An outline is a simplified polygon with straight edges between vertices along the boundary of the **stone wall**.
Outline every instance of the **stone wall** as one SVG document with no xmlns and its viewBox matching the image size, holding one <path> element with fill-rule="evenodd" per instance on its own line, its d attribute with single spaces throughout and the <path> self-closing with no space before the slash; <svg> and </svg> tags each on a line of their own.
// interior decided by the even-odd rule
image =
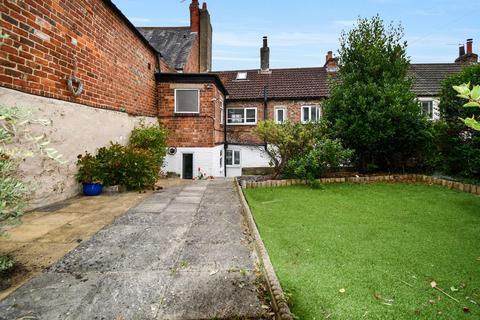
<svg viewBox="0 0 480 320">
<path fill-rule="evenodd" d="M 10 38 L 1 40 L 0 59 L 0 86 L 11 88 L 34 94 L 111 110 L 124 110 L 133 115 L 156 116 L 156 93 L 154 73 L 157 67 L 157 57 L 153 49 L 133 31 L 133 26 L 125 21 L 113 8 L 109 1 L 91 0 L 68 1 L 62 0 L 42 1 L 34 0 L 2 0 L 1 21 L 2 33 L 10 35 Z M 67 80 L 74 72 L 76 65 L 77 77 L 82 81 L 84 88 L 83 93 L 76 99 L 67 88 Z"/>
<path fill-rule="evenodd" d="M 87 151 L 93 153 L 100 147 L 108 145 L 110 141 L 126 144 L 131 131 L 142 119 L 147 124 L 156 123 L 158 119 L 151 117 L 136 117 L 120 112 L 99 109 L 55 99 L 47 98 L 24 93 L 14 90 L 0 87 L 0 100 L 2 105 L 9 106 L 15 106 L 31 110 L 36 118 L 51 119 L 51 124 L 46 127 L 33 127 L 34 132 L 47 133 L 51 141 L 50 146 L 55 148 L 62 154 L 67 163 L 61 164 L 44 157 L 29 158 L 21 164 L 20 173 L 23 180 L 28 183 L 32 191 L 29 200 L 29 209 L 48 205 L 68 198 L 77 195 L 80 190 L 80 185 L 75 180 L 77 155 L 81 154 Z"/>
</svg>

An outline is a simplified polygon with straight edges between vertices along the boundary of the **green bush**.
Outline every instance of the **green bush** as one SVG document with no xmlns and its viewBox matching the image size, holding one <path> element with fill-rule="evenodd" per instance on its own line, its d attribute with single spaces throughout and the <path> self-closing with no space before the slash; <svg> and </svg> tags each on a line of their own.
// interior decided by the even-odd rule
<svg viewBox="0 0 480 320">
<path fill-rule="evenodd" d="M 480 85 L 480 65 L 476 64 L 464 68 L 460 73 L 451 76 L 442 83 L 442 88 L 440 96 L 440 108 L 442 117 L 445 121 L 442 127 L 438 129 L 437 142 L 437 153 L 432 161 L 434 169 L 443 173 L 454 176 L 479 180 L 480 178 L 480 132 L 466 126 L 462 119 L 468 118 L 474 116 L 477 120 L 480 116 L 480 108 L 464 108 L 465 100 L 459 96 L 452 86 L 470 82 L 473 85 Z"/>
<path fill-rule="evenodd" d="M 14 259 L 8 256 L 0 256 L 0 272 L 4 272 L 9 270 L 15 266 L 15 264 L 16 264 Z"/>
<path fill-rule="evenodd" d="M 133 130 L 131 135 L 129 139 L 129 145 L 135 148 L 147 150 L 151 151 L 155 157 L 159 166 L 163 165 L 164 158 L 166 155 L 167 141 L 168 133 L 167 129 L 159 125 L 146 126 L 142 123 L 139 127 L 137 127 Z"/>
<path fill-rule="evenodd" d="M 318 137 L 313 145 L 309 147 L 302 153 L 295 156 L 291 159 L 289 161 L 284 175 L 292 178 L 296 178 L 305 180 L 311 184 L 314 184 L 315 179 L 320 177 L 324 174 L 326 169 L 331 168 L 335 168 L 348 163 L 352 154 L 352 150 L 344 149 L 341 143 L 338 139 L 331 139 L 324 137 Z"/>
<path fill-rule="evenodd" d="M 79 168 L 76 177 L 77 181 L 81 183 L 104 183 L 105 178 L 104 177 L 105 175 L 102 169 L 100 161 L 94 156 L 87 152 L 86 151 L 85 155 L 79 155 L 78 158 L 77 165 Z"/>
<path fill-rule="evenodd" d="M 159 177 L 159 171 L 158 159 L 151 151 L 130 146 L 124 146 L 117 143 L 111 143 L 109 147 L 103 147 L 99 149 L 95 157 L 87 153 L 78 160 L 79 172 L 76 179 L 80 182 L 102 182 L 104 186 L 122 185 L 131 190 L 136 190 L 148 187 L 153 186 Z"/>
</svg>

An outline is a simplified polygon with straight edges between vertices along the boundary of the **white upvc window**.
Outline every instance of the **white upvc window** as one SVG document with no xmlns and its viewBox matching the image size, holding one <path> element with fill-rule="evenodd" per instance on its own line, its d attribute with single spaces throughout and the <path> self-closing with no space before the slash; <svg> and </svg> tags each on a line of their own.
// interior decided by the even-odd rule
<svg viewBox="0 0 480 320">
<path fill-rule="evenodd" d="M 301 115 L 301 121 L 302 123 L 315 122 L 320 120 L 321 116 L 321 107 L 319 106 L 302 106 L 301 109 L 302 110 Z"/>
<path fill-rule="evenodd" d="M 220 100 L 220 124 L 223 125 L 224 123 L 224 101 L 222 100 Z"/>
<path fill-rule="evenodd" d="M 421 106 L 422 108 L 422 112 L 429 120 L 433 120 L 434 111 L 433 108 L 433 101 L 431 100 L 426 100 L 424 101 L 420 101 Z"/>
<path fill-rule="evenodd" d="M 225 157 L 226 165 L 229 166 L 240 166 L 241 160 L 241 154 L 239 150 L 227 150 L 226 153 L 226 159 Z"/>
<path fill-rule="evenodd" d="M 282 124 L 286 122 L 287 118 L 287 108 L 283 107 L 275 107 L 274 111 L 275 113 L 275 122 L 278 124 Z"/>
<path fill-rule="evenodd" d="M 200 103 L 200 89 L 175 89 L 175 113 L 199 113 Z"/>
<path fill-rule="evenodd" d="M 227 108 L 227 124 L 232 125 L 255 125 L 257 122 L 257 108 Z"/>
</svg>

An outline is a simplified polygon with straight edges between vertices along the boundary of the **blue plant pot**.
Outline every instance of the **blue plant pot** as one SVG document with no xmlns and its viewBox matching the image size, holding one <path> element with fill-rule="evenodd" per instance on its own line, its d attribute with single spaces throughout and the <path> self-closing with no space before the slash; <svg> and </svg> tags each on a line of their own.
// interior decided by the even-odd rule
<svg viewBox="0 0 480 320">
<path fill-rule="evenodd" d="M 84 195 L 89 196 L 96 196 L 102 193 L 103 185 L 99 183 L 83 183 L 83 191 Z"/>
</svg>

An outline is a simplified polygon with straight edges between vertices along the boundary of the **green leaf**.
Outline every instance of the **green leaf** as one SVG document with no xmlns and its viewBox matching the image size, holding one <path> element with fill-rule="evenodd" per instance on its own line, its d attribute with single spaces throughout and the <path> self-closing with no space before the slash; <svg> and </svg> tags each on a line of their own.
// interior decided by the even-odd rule
<svg viewBox="0 0 480 320">
<path fill-rule="evenodd" d="M 480 107 L 480 103 L 475 101 L 471 101 L 465 104 L 464 103 L 464 107 Z"/>
<path fill-rule="evenodd" d="M 470 96 L 472 100 L 477 100 L 477 102 L 480 98 L 480 85 L 475 85 L 477 86 L 474 86 L 470 93 Z"/>
<path fill-rule="evenodd" d="M 453 86 L 453 89 L 459 93 L 461 95 L 465 95 L 469 96 L 470 92 L 470 88 L 469 90 L 470 85 L 469 83 L 467 84 L 463 84 L 459 86 Z"/>
</svg>

